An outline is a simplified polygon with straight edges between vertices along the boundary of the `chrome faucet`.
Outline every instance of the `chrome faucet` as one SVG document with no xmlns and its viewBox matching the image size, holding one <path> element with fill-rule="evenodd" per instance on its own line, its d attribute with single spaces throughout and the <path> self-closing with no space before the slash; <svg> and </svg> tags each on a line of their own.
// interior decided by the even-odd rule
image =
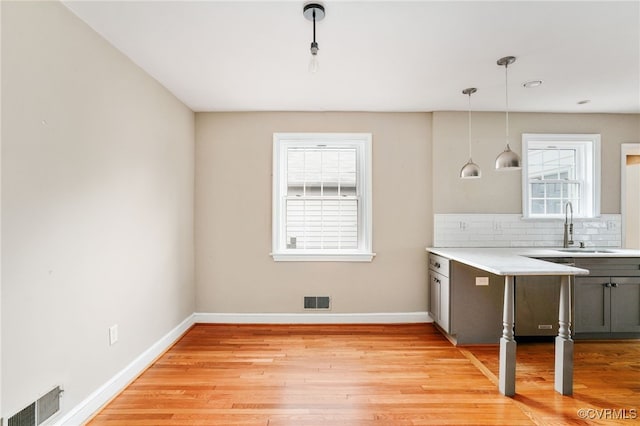
<svg viewBox="0 0 640 426">
<path fill-rule="evenodd" d="M 564 232 L 563 247 L 566 248 L 574 244 L 573 237 L 573 209 L 572 204 L 570 201 L 565 204 L 565 215 Z M 569 209 L 571 212 L 571 216 L 569 221 L 568 213 Z"/>
</svg>

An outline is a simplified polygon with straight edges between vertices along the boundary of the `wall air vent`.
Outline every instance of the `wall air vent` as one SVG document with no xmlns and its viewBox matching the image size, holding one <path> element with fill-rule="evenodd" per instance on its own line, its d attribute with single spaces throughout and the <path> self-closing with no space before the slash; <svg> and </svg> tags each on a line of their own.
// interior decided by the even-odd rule
<svg viewBox="0 0 640 426">
<path fill-rule="evenodd" d="M 46 394 L 40 398 L 36 401 L 37 413 L 37 424 L 39 425 L 56 413 L 60 410 L 60 396 L 62 392 L 61 388 L 57 386 Z"/>
<path fill-rule="evenodd" d="M 330 296 L 304 296 L 304 309 L 330 309 Z"/>
<path fill-rule="evenodd" d="M 36 411 L 35 402 L 25 408 L 8 419 L 8 426 L 36 426 Z"/>
<path fill-rule="evenodd" d="M 7 426 L 36 426 L 40 425 L 60 410 L 60 396 L 63 392 L 59 385 L 28 406 L 8 419 Z"/>
</svg>

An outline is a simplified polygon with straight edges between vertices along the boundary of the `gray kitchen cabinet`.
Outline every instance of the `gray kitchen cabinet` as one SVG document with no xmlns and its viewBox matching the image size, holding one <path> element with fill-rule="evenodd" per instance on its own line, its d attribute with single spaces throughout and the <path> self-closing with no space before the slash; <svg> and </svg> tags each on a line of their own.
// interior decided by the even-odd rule
<svg viewBox="0 0 640 426">
<path fill-rule="evenodd" d="M 640 333 L 640 278 L 618 277 L 612 277 L 611 298 L 611 328 L 612 332 L 636 332 Z"/>
<path fill-rule="evenodd" d="M 450 333 L 450 300 L 449 259 L 433 254 L 429 254 L 429 313 L 433 320 L 446 332 Z"/>
<path fill-rule="evenodd" d="M 587 277 L 576 277 L 574 291 L 574 329 L 577 337 L 584 335 L 595 334 L 594 337 L 614 337 L 618 335 L 625 337 L 636 336 L 640 331 L 640 258 L 587 258 L 585 259 L 576 259 L 576 266 L 589 269 L 591 274 Z"/>
<path fill-rule="evenodd" d="M 611 294 L 608 279 L 600 277 L 581 277 L 575 279 L 574 302 L 574 333 L 598 333 L 611 331 Z"/>
<path fill-rule="evenodd" d="M 429 283 L 429 314 L 450 341 L 456 345 L 496 343 L 502 334 L 502 306 L 504 295 L 504 278 L 430 252 L 429 257 L 429 271 L 428 275 Z M 476 277 L 482 277 L 486 279 L 485 283 L 481 285 L 476 282 Z"/>
</svg>

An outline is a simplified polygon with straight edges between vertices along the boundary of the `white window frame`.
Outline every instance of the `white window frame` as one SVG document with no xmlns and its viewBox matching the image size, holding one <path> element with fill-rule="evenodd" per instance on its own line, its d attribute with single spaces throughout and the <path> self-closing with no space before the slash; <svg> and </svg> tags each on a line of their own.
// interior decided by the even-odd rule
<svg viewBox="0 0 640 426">
<path fill-rule="evenodd" d="M 275 261 L 330 261 L 371 262 L 375 254 L 372 249 L 372 135 L 368 133 L 274 133 L 273 138 L 272 239 L 272 256 Z M 285 224 L 286 208 L 287 163 L 286 154 L 288 149 L 292 147 L 315 147 L 320 145 L 330 147 L 344 147 L 356 149 L 357 172 L 356 183 L 359 198 L 358 209 L 358 249 L 295 249 L 287 248 Z"/>
<path fill-rule="evenodd" d="M 524 219 L 556 219 L 565 217 L 564 205 L 560 214 L 533 214 L 530 210 L 530 183 L 528 167 L 528 152 L 530 148 L 542 149 L 549 147 L 575 148 L 579 150 L 579 163 L 575 167 L 582 168 L 584 185 L 582 186 L 580 195 L 581 203 L 580 213 L 573 216 L 577 218 L 592 218 L 600 216 L 600 186 L 601 178 L 600 155 L 600 145 L 601 139 L 600 134 L 543 134 L 523 133 L 522 138 L 522 210 Z"/>
</svg>

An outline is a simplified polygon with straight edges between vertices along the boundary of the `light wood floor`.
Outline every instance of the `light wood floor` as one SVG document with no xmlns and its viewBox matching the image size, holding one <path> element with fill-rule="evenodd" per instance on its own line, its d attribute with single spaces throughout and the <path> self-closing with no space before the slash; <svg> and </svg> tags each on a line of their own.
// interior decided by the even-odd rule
<svg viewBox="0 0 640 426">
<path fill-rule="evenodd" d="M 589 343 L 575 342 L 574 397 L 564 397 L 553 391 L 553 343 L 518 344 L 517 394 L 513 399 L 499 395 L 495 384 L 498 361 L 498 346 L 455 348 L 430 324 L 407 325 L 268 325 L 196 325 L 152 366 L 95 416 L 89 425 L 297 425 L 426 425 L 441 424 L 500 425 L 637 424 L 638 420 L 629 419 L 640 409 L 640 342 Z M 591 409 L 588 420 L 579 419 L 578 409 Z M 628 419 L 611 420 L 622 415 Z"/>
</svg>

